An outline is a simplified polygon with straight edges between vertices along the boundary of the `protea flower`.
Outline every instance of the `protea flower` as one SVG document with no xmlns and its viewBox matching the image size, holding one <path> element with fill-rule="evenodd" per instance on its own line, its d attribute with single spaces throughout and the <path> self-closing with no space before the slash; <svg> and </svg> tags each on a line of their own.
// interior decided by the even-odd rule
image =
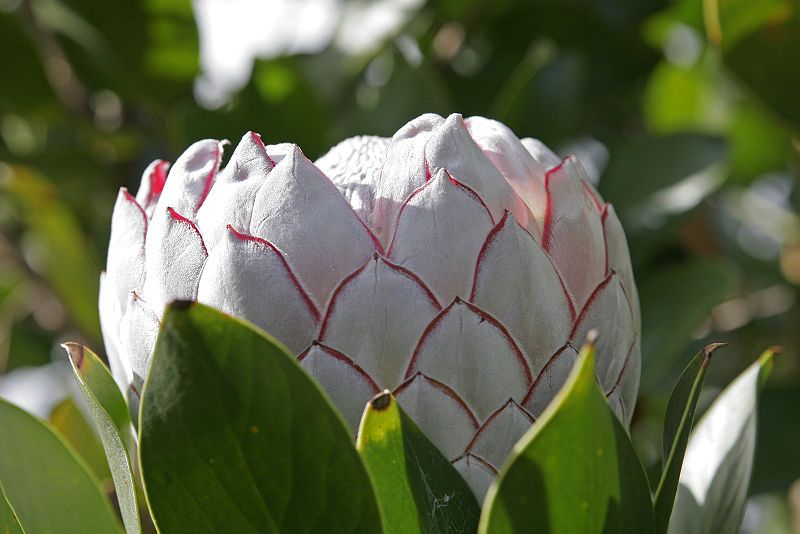
<svg viewBox="0 0 800 534">
<path fill-rule="evenodd" d="M 480 496 L 511 448 L 553 397 L 569 373 L 578 347 L 590 327 L 599 330 L 597 376 L 620 420 L 629 422 L 638 387 L 640 362 L 638 301 L 624 233 L 612 206 L 603 202 L 574 158 L 559 159 L 537 139 L 518 139 L 504 124 L 478 117 L 423 115 L 404 126 L 391 138 L 357 137 L 341 142 L 313 164 L 295 144 L 264 145 L 257 133 L 246 133 L 223 170 L 219 170 L 224 142 L 205 140 L 193 144 L 168 171 L 168 163 L 157 160 L 146 169 L 136 198 L 122 188 L 114 210 L 107 269 L 101 280 L 100 308 L 106 345 L 113 372 L 122 387 L 136 391 L 144 378 L 164 305 L 174 299 L 197 300 L 257 324 L 283 342 L 326 390 L 355 434 L 366 401 L 385 388 L 393 391 L 401 404 Z"/>
</svg>

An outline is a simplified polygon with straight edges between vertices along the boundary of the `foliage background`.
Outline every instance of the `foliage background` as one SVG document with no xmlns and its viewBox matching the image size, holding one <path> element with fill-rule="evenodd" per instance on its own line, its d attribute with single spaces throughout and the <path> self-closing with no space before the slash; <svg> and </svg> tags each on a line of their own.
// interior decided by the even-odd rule
<svg viewBox="0 0 800 534">
<path fill-rule="evenodd" d="M 104 263 L 111 210 L 120 185 L 136 190 L 142 169 L 154 158 L 174 159 L 193 141 L 206 136 L 237 141 L 246 130 L 260 131 L 266 142 L 296 141 L 312 159 L 337 142 L 353 134 L 389 135 L 423 111 L 490 116 L 506 123 L 520 136 L 536 136 L 561 153 L 577 152 L 621 217 L 628 233 L 643 310 L 643 371 L 641 396 L 631 433 L 644 460 L 656 469 L 666 396 L 692 353 L 705 343 L 722 340 L 731 344 L 714 358 L 703 406 L 769 344 L 784 347 L 760 408 L 759 449 L 744 531 L 781 532 L 800 527 L 800 313 L 800 219 L 797 181 L 800 176 L 800 3 L 795 0 L 770 0 L 752 4 L 738 0 L 497 0 L 397 0 L 197 1 L 0 0 L 0 175 L 0 393 L 47 417 L 54 408 L 56 425 L 80 438 L 61 400 L 73 393 L 60 342 L 78 339 L 103 352 L 96 307 L 99 273 Z"/>
</svg>

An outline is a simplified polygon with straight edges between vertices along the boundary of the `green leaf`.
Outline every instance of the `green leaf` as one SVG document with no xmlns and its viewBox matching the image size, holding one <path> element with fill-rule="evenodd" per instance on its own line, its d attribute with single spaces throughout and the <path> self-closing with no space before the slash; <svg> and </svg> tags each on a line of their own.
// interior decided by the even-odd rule
<svg viewBox="0 0 800 534">
<path fill-rule="evenodd" d="M 86 401 L 99 434 L 111 472 L 121 513 L 126 530 L 129 534 L 141 531 L 136 494 L 136 488 L 130 451 L 134 445 L 128 408 L 116 384 L 109 371 L 99 358 L 89 349 L 76 343 L 67 343 L 62 346 L 67 352 L 80 389 Z"/>
<path fill-rule="evenodd" d="M 373 480 L 386 531 L 393 533 L 410 533 L 446 532 L 459 533 L 476 532 L 480 509 L 473 493 L 452 465 L 427 438 L 417 426 L 402 410 L 395 399 L 388 391 L 377 396 L 367 405 L 359 430 L 357 447 Z"/>
<path fill-rule="evenodd" d="M 757 424 L 756 410 L 759 392 L 772 366 L 773 350 L 768 350 L 722 392 L 701 419 L 690 437 L 680 476 L 680 482 L 669 526 L 668 532 L 678 534 L 738 532 L 741 525 L 754 460 Z"/>
<path fill-rule="evenodd" d="M 648 274 L 639 281 L 639 293 L 642 306 L 642 368 L 641 391 L 650 391 L 664 383 L 664 379 L 674 367 L 693 333 L 709 315 L 713 307 L 723 301 L 734 288 L 737 281 L 737 272 L 725 262 L 695 259 L 681 262 Z"/>
<path fill-rule="evenodd" d="M 669 399 L 664 425 L 663 437 L 664 461 L 662 472 L 654 497 L 655 517 L 658 532 L 666 532 L 672 510 L 686 447 L 694 420 L 695 411 L 713 352 L 726 344 L 716 343 L 707 346 L 695 355 L 679 379 Z"/>
<path fill-rule="evenodd" d="M 31 533 L 89 532 L 98 534 L 119 532 L 119 526 L 110 505 L 93 474 L 72 448 L 52 430 L 49 424 L 0 399 L 0 427 L 3 431 L 3 436 L 0 440 L 0 485 L 25 531 Z"/>
<path fill-rule="evenodd" d="M 800 3 L 793 0 L 763 0 L 757 3 L 744 0 L 705 0 L 705 21 L 710 40 L 720 46 L 724 63 L 729 69 L 751 92 L 758 100 L 796 131 L 800 131 L 800 101 L 797 97 L 796 88 L 800 83 Z"/>
<path fill-rule="evenodd" d="M 0 488 L 0 532 L 7 534 L 23 534 L 24 532 L 19 522 L 19 520 L 15 512 L 8 501 L 1 487 Z"/>
<path fill-rule="evenodd" d="M 354 446 L 350 431 L 322 391 L 281 344 L 251 325 L 197 303 L 175 302 L 166 310 L 142 396 L 140 418 L 140 458 L 147 497 L 156 524 L 162 532 L 381 532 L 380 514 L 368 474 Z"/>
<path fill-rule="evenodd" d="M 111 484 L 111 474 L 104 450 L 94 430 L 72 398 L 68 397 L 56 405 L 50 413 L 49 420 L 54 427 L 79 454 L 92 470 L 99 481 L 106 487 L 106 483 Z"/>
<path fill-rule="evenodd" d="M 609 407 L 595 377 L 595 350 L 592 343 L 583 348 L 566 383 L 539 419 L 517 444 L 488 493 L 480 523 L 480 533 L 548 532 L 553 534 L 608 532 L 654 532 L 653 511 L 647 479 L 627 433 Z"/>
</svg>

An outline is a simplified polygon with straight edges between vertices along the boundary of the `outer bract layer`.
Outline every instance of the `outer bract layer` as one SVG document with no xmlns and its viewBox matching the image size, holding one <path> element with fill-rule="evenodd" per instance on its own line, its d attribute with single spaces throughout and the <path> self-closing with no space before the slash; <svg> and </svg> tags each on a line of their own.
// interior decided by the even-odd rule
<svg viewBox="0 0 800 534">
<path fill-rule="evenodd" d="M 221 171 L 223 143 L 212 139 L 195 142 L 168 171 L 168 163 L 157 160 L 146 169 L 136 198 L 122 188 L 114 210 L 107 268 L 101 279 L 100 309 L 107 352 L 118 384 L 135 396 L 146 372 L 163 308 L 172 299 L 197 300 L 253 322 L 283 341 L 327 391 L 355 433 L 367 399 L 383 389 L 392 389 L 402 406 L 462 473 L 478 495 L 482 495 L 513 444 L 539 415 L 566 379 L 579 346 L 590 327 L 599 330 L 597 376 L 614 411 L 628 424 L 638 388 L 640 363 L 639 308 L 625 236 L 612 206 L 603 202 L 574 158 L 559 159 L 537 139 L 519 139 L 502 123 L 478 117 L 423 115 L 404 126 L 390 139 L 358 136 L 340 143 L 314 164 L 294 145 L 264 145 L 257 133 L 246 133 Z"/>
</svg>

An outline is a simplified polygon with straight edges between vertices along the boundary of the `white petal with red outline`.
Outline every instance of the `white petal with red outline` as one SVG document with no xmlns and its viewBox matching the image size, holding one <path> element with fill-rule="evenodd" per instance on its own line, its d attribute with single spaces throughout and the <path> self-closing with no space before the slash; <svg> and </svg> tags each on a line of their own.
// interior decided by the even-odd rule
<svg viewBox="0 0 800 534">
<path fill-rule="evenodd" d="M 409 122 L 395 133 L 389 143 L 382 169 L 374 185 L 374 210 L 369 224 L 381 242 L 386 246 L 394 233 L 394 227 L 400 207 L 412 192 L 423 185 L 430 178 L 425 159 L 425 145 L 431 136 L 433 130 L 443 123 L 444 119 L 435 114 L 425 114 Z"/>
<path fill-rule="evenodd" d="M 148 217 L 151 217 L 165 184 L 168 170 L 170 166 L 169 162 L 162 160 L 155 160 L 149 164 L 143 173 L 139 189 L 136 194 L 136 200 L 146 213 Z"/>
<path fill-rule="evenodd" d="M 596 371 L 601 386 L 606 392 L 612 388 L 618 377 L 637 336 L 635 331 L 628 301 L 617 274 L 612 273 L 597 288 L 577 319 L 571 338 L 573 345 L 578 346 L 583 344 L 589 330 L 596 329 L 598 333 L 596 348 L 597 352 Z"/>
<path fill-rule="evenodd" d="M 319 315 L 318 311 L 279 251 L 267 241 L 240 233 L 228 227 L 222 239 L 210 253 L 199 283 L 197 300 L 252 322 L 274 336 L 296 354 L 306 348 L 312 340 L 316 331 Z"/>
<path fill-rule="evenodd" d="M 495 220 L 500 220 L 505 209 L 511 211 L 522 225 L 530 230 L 534 230 L 536 224 L 533 215 L 528 207 L 476 144 L 466 127 L 460 114 L 451 114 L 432 134 L 425 147 L 425 155 L 431 175 L 435 175 L 441 169 L 445 169 L 457 180 L 472 189 L 480 196 Z"/>
<path fill-rule="evenodd" d="M 228 224 L 240 229 L 250 228 L 251 215 L 256 192 L 267 179 L 268 175 L 274 166 L 272 160 L 268 157 L 261 138 L 253 131 L 244 135 L 234 151 L 227 165 L 217 176 L 209 193 L 197 215 L 197 224 L 203 236 L 208 249 L 212 250 L 225 232 Z"/>
<path fill-rule="evenodd" d="M 318 338 L 322 342 L 347 354 L 359 365 L 368 372 L 381 388 L 394 388 L 402 381 L 418 339 L 427 325 L 441 309 L 434 296 L 414 274 L 375 255 L 370 261 L 343 281 L 333 294 Z"/>
<path fill-rule="evenodd" d="M 160 318 L 166 304 L 174 300 L 195 300 L 201 272 L 207 257 L 207 251 L 200 233 L 194 224 L 171 208 L 167 208 L 164 212 L 156 211 L 146 245 L 146 275 L 143 296 Z"/>
<path fill-rule="evenodd" d="M 496 468 L 500 467 L 513 447 L 534 422 L 533 417 L 523 408 L 513 400 L 509 400 L 505 405 L 489 417 L 477 433 L 468 448 L 468 452 L 484 459 Z"/>
<path fill-rule="evenodd" d="M 121 352 L 119 345 L 119 326 L 123 312 L 117 303 L 116 290 L 104 271 L 100 276 L 99 293 L 99 310 L 101 330 L 106 351 L 112 374 L 116 382 L 122 391 L 126 390 L 133 377 L 131 366 L 127 356 Z"/>
<path fill-rule="evenodd" d="M 277 164 L 270 174 L 270 179 L 263 184 L 256 196 L 249 233 L 269 241 L 282 251 L 301 281 L 319 305 L 324 305 L 334 287 L 346 276 L 363 264 L 377 248 L 374 237 L 328 178 L 307 159 L 295 145 L 293 151 Z"/>
<path fill-rule="evenodd" d="M 641 361 L 639 339 L 638 337 L 633 347 L 616 382 L 612 388 L 608 393 L 609 402 L 614 408 L 614 401 L 619 405 L 614 411 L 627 428 L 630 424 L 633 414 L 640 381 Z"/>
<path fill-rule="evenodd" d="M 328 395 L 340 411 L 351 430 L 355 434 L 365 407 L 367 403 L 379 390 L 377 386 L 365 372 L 356 365 L 345 355 L 328 347 L 314 343 L 308 350 L 299 356 L 301 366 L 322 385 Z"/>
<path fill-rule="evenodd" d="M 445 384 L 458 393 L 481 423 L 509 398 L 521 401 L 531 382 L 531 375 L 524 355 L 502 325 L 495 319 L 472 304 L 457 299 L 440 313 L 427 328 L 416 349 L 407 376 L 420 372 Z"/>
<path fill-rule="evenodd" d="M 567 157 L 560 166 L 550 170 L 547 175 L 546 184 L 548 195 L 548 208 L 542 240 L 543 247 L 549 254 L 574 302 L 576 309 L 581 309 L 592 292 L 605 276 L 605 249 L 601 217 L 593 201 L 584 186 L 585 174 L 577 161 Z"/>
<path fill-rule="evenodd" d="M 127 308 L 120 325 L 120 345 L 130 362 L 134 377 L 134 381 L 140 390 L 146 374 L 148 364 L 156 339 L 160 323 L 158 318 L 150 307 L 134 292 L 130 292 Z"/>
<path fill-rule="evenodd" d="M 606 246 L 607 264 L 608 272 L 615 271 L 618 275 L 631 304 L 631 309 L 636 330 L 640 332 L 640 308 L 638 294 L 634 279 L 629 251 L 624 231 L 612 205 L 606 203 L 603 214 L 603 226 Z"/>
<path fill-rule="evenodd" d="M 477 498 L 479 503 L 483 502 L 486 493 L 497 475 L 497 471 L 485 461 L 475 456 L 466 454 L 452 463 L 453 465 L 465 480 Z"/>
<path fill-rule="evenodd" d="M 210 189 L 221 162 L 223 143 L 217 140 L 207 139 L 193 144 L 180 156 L 170 169 L 155 211 L 161 211 L 171 207 L 186 217 L 193 218 L 207 195 Z"/>
<path fill-rule="evenodd" d="M 363 221 L 371 223 L 373 206 L 373 190 L 382 169 L 390 139 L 376 136 L 357 136 L 343 141 L 335 146 L 323 156 L 315 161 L 315 165 L 330 178 Z"/>
<path fill-rule="evenodd" d="M 523 402 L 523 406 L 536 417 L 540 415 L 558 392 L 566 381 L 578 356 L 577 350 L 570 346 L 565 346 L 554 354 L 536 378 Z"/>
<path fill-rule="evenodd" d="M 145 213 L 136 201 L 125 188 L 121 188 L 119 192 L 112 216 L 106 275 L 110 284 L 114 289 L 116 302 L 119 309 L 124 310 L 127 304 L 128 294 L 132 291 L 141 289 L 144 282 L 145 268 L 145 238 L 148 224 Z"/>
<path fill-rule="evenodd" d="M 442 169 L 435 177 L 411 196 L 401 209 L 395 234 L 389 253 L 390 258 L 398 264 L 411 270 L 421 278 L 441 301 L 446 302 L 457 296 L 468 298 L 471 286 L 475 262 L 482 245 L 493 224 L 492 220 L 487 210 L 475 193 L 448 176 Z"/>
<path fill-rule="evenodd" d="M 403 410 L 409 415 L 444 456 L 451 460 L 462 454 L 477 430 L 479 425 L 474 415 L 454 391 L 445 385 L 418 373 L 399 387 L 394 394 Z"/>
<path fill-rule="evenodd" d="M 572 326 L 572 319 L 569 302 L 558 275 L 549 258 L 538 243 L 507 213 L 489 235 L 478 257 L 472 293 L 470 300 L 500 320 L 518 341 L 529 358 L 528 362 L 533 373 L 537 373 L 555 351 L 566 343 Z"/>
<path fill-rule="evenodd" d="M 536 219 L 539 226 L 542 224 L 546 210 L 547 198 L 545 187 L 545 179 L 546 167 L 537 162 L 512 131 L 505 125 L 497 121 L 480 117 L 470 117 L 464 121 L 471 136 L 487 157 L 507 180 L 517 194 L 528 206 Z"/>
</svg>

